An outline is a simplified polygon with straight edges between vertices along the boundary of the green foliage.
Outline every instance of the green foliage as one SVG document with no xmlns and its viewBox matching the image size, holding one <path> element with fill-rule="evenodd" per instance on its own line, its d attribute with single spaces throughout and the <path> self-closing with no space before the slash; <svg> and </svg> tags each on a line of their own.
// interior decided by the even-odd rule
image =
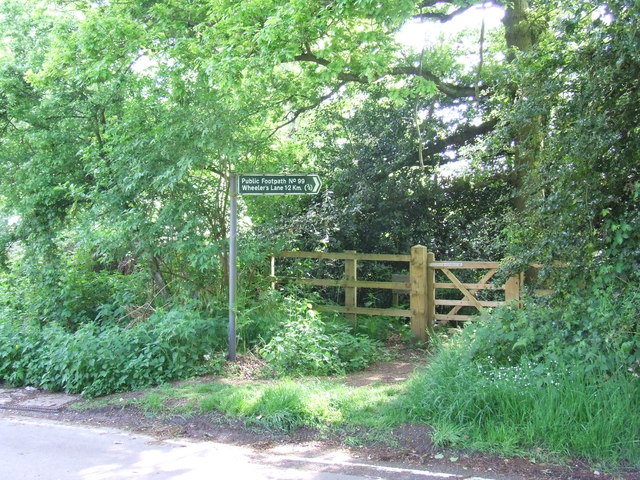
<svg viewBox="0 0 640 480">
<path fill-rule="evenodd" d="M 33 385 L 49 389 L 83 394 L 90 397 L 120 391 L 137 389 L 196 374 L 207 372 L 214 353 L 223 347 L 220 343 L 224 336 L 225 320 L 200 316 L 188 310 L 175 308 L 168 312 L 157 312 L 146 321 L 129 328 L 114 326 L 99 327 L 92 323 L 85 324 L 73 332 L 69 332 L 56 323 L 51 323 L 41 327 L 34 324 L 22 324 L 5 319 L 0 322 L 0 379 L 10 385 Z"/>
<path fill-rule="evenodd" d="M 0 19 L 5 35 L 0 54 L 0 184 L 8 214 L 20 219 L 12 242 L 23 250 L 23 262 L 12 266 L 15 276 L 26 277 L 24 290 L 16 289 L 17 297 L 31 288 L 37 293 L 29 304 L 29 317 L 77 324 L 97 318 L 119 318 L 117 302 L 132 290 L 137 303 L 147 303 L 159 297 L 177 302 L 196 297 L 204 311 L 213 308 L 224 289 L 229 170 L 309 169 L 322 154 L 306 155 L 305 142 L 288 134 L 287 125 L 325 100 L 329 90 L 342 99 L 372 98 L 350 127 L 353 132 L 367 123 L 371 139 L 353 143 L 359 153 L 404 155 L 414 139 L 405 133 L 410 125 L 405 119 L 415 98 L 435 98 L 448 107 L 434 80 L 415 73 L 416 52 L 402 56 L 394 34 L 415 12 L 415 1 L 339 2 L 330 5 L 296 0 L 221 2 L 199 5 L 180 2 L 105 3 L 73 2 L 62 7 L 55 2 L 7 0 L 0 7 Z M 372 244 L 358 250 L 397 248 L 438 237 L 420 227 L 445 214 L 444 208 L 428 218 L 405 218 L 386 229 L 381 222 L 392 218 L 408 188 L 421 190 L 400 208 L 405 209 L 436 199 L 428 195 L 430 172 L 406 182 L 388 181 L 381 197 L 371 188 L 359 198 L 326 202 L 325 211 L 369 208 L 350 240 L 347 215 L 323 215 L 321 234 L 338 225 L 346 234 L 329 240 L 333 249 L 368 238 L 364 227 L 375 215 L 370 205 L 384 207 Z M 469 80 L 456 56 L 467 54 L 466 49 L 443 44 L 432 48 L 419 60 L 422 67 L 452 80 Z M 147 279 L 146 289 L 123 285 L 111 288 L 121 278 L 106 274 L 125 262 Z M 246 206 L 251 217 L 270 220 L 292 216 L 265 200 Z M 390 108 L 393 87 L 386 78 L 390 70 L 410 69 L 397 109 Z M 375 168 L 369 164 L 366 169 L 339 172 L 331 188 L 343 193 L 349 176 L 367 177 Z M 352 161 L 328 151 L 327 161 L 317 165 L 327 174 L 335 169 L 334 160 Z M 378 116 L 374 108 L 378 87 L 385 91 L 386 110 Z M 455 122 L 435 121 L 428 133 L 446 134 Z M 318 119 L 312 133 L 337 124 L 336 118 Z M 250 287 L 260 289 L 252 263 L 247 261 Z M 313 208 L 305 223 L 298 222 L 297 234 L 313 221 Z M 409 224 L 413 230 L 408 240 L 401 239 L 401 230 Z M 440 198 L 455 195 L 447 186 L 437 193 Z M 463 227 L 472 244 L 475 226 Z M 468 218 L 460 215 L 450 224 L 465 225 Z M 261 246 L 272 245 L 273 235 L 261 239 Z M 288 200 L 299 217 L 298 200 Z M 391 118 L 387 131 L 375 130 Z M 345 82 L 358 85 L 340 92 Z M 497 231 L 494 224 L 485 231 L 490 235 Z M 397 133 L 398 141 L 386 142 Z"/>
<path fill-rule="evenodd" d="M 471 338 L 469 355 L 476 359 L 491 358 L 499 365 L 517 364 L 524 359 L 529 359 L 537 363 L 554 362 L 571 365 L 580 363 L 583 370 L 597 378 L 605 378 L 619 372 L 640 374 L 640 338 L 638 314 L 640 310 L 640 295 L 637 290 L 630 288 L 617 290 L 610 288 L 601 290 L 592 290 L 589 295 L 572 295 L 556 300 L 552 305 L 537 305 L 532 302 L 522 309 L 511 307 L 500 308 L 485 316 L 478 325 L 469 327 L 464 334 Z"/>
<path fill-rule="evenodd" d="M 9 250 L 11 247 L 13 240 L 13 234 L 12 230 L 9 226 L 7 220 L 0 217 L 0 273 L 7 269 L 9 260 Z M 2 212 L 1 208 L 0 212 Z"/>
<path fill-rule="evenodd" d="M 128 322 L 94 321 L 73 325 L 73 329 L 64 328 L 60 322 L 47 322 L 43 324 L 14 320 L 25 313 L 3 306 L 0 321 L 0 380 L 12 385 L 30 384 L 53 390 L 61 390 L 93 396 L 130 389 L 136 389 L 217 369 L 216 360 L 226 348 L 227 315 L 212 317 L 198 313 L 197 304 L 174 307 L 169 310 L 156 309 L 149 318 L 141 317 Z M 241 351 L 260 347 L 260 352 L 268 362 L 269 372 L 285 376 L 322 375 L 340 374 L 364 368 L 380 357 L 381 343 L 357 333 L 339 317 L 324 320 L 305 303 L 272 292 L 264 295 L 259 303 L 245 307 L 238 319 L 237 330 Z"/>
<path fill-rule="evenodd" d="M 503 258 L 505 245 L 500 241 L 504 215 L 509 209 L 510 188 L 505 176 L 490 177 L 484 173 L 449 176 L 442 173 L 438 165 L 452 161 L 445 155 L 431 155 L 425 168 L 418 169 L 407 158 L 413 158 L 417 149 L 412 116 L 416 107 L 409 100 L 398 104 L 391 102 L 389 89 L 378 85 L 369 88 L 359 102 L 350 98 L 332 102 L 318 109 L 307 127 L 297 132 L 296 139 L 303 144 L 328 190 L 326 194 L 293 204 L 283 203 L 279 205 L 276 218 L 260 228 L 270 228 L 269 235 L 274 233 L 287 239 L 289 244 L 303 250 L 326 249 L 333 251 L 354 249 L 361 252 L 406 253 L 415 244 L 425 244 L 440 258 L 479 259 Z M 446 122 L 435 117 L 425 128 L 424 135 L 438 137 L 451 128 Z"/>
<path fill-rule="evenodd" d="M 521 147 L 531 160 L 523 169 L 523 187 L 521 193 L 526 201 L 525 210 L 512 220 L 510 228 L 510 250 L 524 261 L 560 261 L 570 264 L 564 274 L 588 283 L 603 275 L 608 275 L 610 284 L 620 279 L 633 283 L 638 281 L 640 242 L 640 209 L 638 160 L 640 113 L 636 106 L 640 100 L 637 80 L 640 75 L 640 43 L 636 34 L 640 20 L 636 10 L 625 1 L 601 2 L 562 2 L 561 14 L 555 16 L 537 48 L 513 67 L 522 74 L 519 78 L 522 95 L 505 116 L 514 127 L 536 118 L 536 126 Z M 504 141 L 513 140 L 513 128 L 506 130 Z"/>
<path fill-rule="evenodd" d="M 507 366 L 501 365 L 491 357 L 473 358 L 467 353 L 474 341 L 471 336 L 465 336 L 452 343 L 441 347 L 426 369 L 414 378 L 407 387 L 407 395 L 389 406 L 389 414 L 398 417 L 403 411 L 410 421 L 427 423 L 435 428 L 434 439 L 445 445 L 494 450 L 509 454 L 521 454 L 535 450 L 541 453 L 560 455 L 577 455 L 594 462 L 604 462 L 614 466 L 622 461 L 636 466 L 640 464 L 640 446 L 638 442 L 639 420 L 635 412 L 640 405 L 640 382 L 627 372 L 619 371 L 608 378 L 596 377 L 578 361 L 561 365 L 552 362 L 538 363 L 528 361 L 523 357 Z"/>
<path fill-rule="evenodd" d="M 399 317 L 373 316 L 368 315 L 358 317 L 356 324 L 353 327 L 354 332 L 365 335 L 370 338 L 374 339 L 381 342 L 386 342 L 394 337 L 409 341 L 414 339 L 412 332 L 410 330 L 410 325 L 405 318 Z M 376 294 L 371 302 L 377 301 L 378 297 Z"/>
<path fill-rule="evenodd" d="M 176 300 L 198 296 L 204 305 L 221 292 L 222 282 L 210 282 L 222 276 L 226 232 L 227 184 L 230 157 L 235 155 L 236 114 L 242 117 L 241 110 L 228 111 L 227 98 L 208 84 L 207 76 L 197 69 L 190 49 L 164 47 L 158 50 L 158 38 L 168 34 L 157 18 L 147 16 L 143 27 L 139 22 L 144 7 L 74 3 L 60 9 L 54 2 L 21 2 L 10 0 L 0 5 L 0 22 L 6 35 L 0 53 L 0 166 L 3 210 L 18 219 L 10 241 L 21 250 L 22 259 L 10 267 L 39 293 L 30 305 L 37 318 L 77 323 L 108 315 L 103 305 L 113 303 L 109 297 L 126 296 L 129 287 L 140 304 L 162 292 L 163 298 L 173 294 Z M 112 291 L 118 276 L 107 275 L 120 267 L 146 273 L 146 291 L 124 285 L 117 293 Z M 173 40 L 190 35 L 188 26 L 176 22 L 170 35 Z M 6 266 L 6 237 L 2 228 L 0 262 Z M 110 315 L 118 318 L 117 306 Z"/>
<path fill-rule="evenodd" d="M 428 367 L 408 388 L 409 394 L 401 403 L 410 410 L 411 419 L 431 424 L 436 429 L 435 438 L 459 446 L 498 450 L 508 453 L 524 452 L 539 446 L 550 453 L 582 456 L 592 461 L 640 463 L 640 446 L 637 441 L 640 425 L 635 415 L 631 414 L 640 398 L 640 335 L 638 331 L 638 313 L 640 309 L 640 297 L 635 287 L 618 284 L 617 289 L 607 285 L 537 303 L 530 299 L 520 310 L 514 306 L 501 307 L 483 315 L 477 323 L 466 327 L 459 337 L 440 347 Z"/>
<path fill-rule="evenodd" d="M 148 275 L 138 269 L 133 268 L 125 273 L 121 272 L 117 265 L 105 265 L 91 257 L 90 253 L 75 245 L 48 263 L 45 258 L 24 257 L 20 254 L 21 248 L 16 249 L 9 256 L 9 266 L 4 272 L 0 272 L 0 303 L 12 308 L 15 313 L 14 317 L 27 321 L 57 321 L 72 329 L 87 322 L 94 321 L 101 323 L 129 322 L 128 309 L 144 304 L 147 298 L 147 283 Z"/>
<path fill-rule="evenodd" d="M 379 356 L 381 344 L 363 335 L 353 334 L 352 328 L 337 317 L 325 320 L 307 304 L 291 299 L 287 299 L 287 312 L 289 316 L 277 329 L 269 341 L 260 349 L 260 353 L 278 375 L 291 376 L 313 375 L 317 376 L 342 374 L 351 371 L 365 368 Z"/>
</svg>

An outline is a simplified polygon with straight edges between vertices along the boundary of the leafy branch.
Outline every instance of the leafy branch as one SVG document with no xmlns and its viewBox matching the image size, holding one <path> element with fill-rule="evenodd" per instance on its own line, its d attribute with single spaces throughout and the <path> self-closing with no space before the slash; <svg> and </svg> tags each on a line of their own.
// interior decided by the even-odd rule
<svg viewBox="0 0 640 480">
<path fill-rule="evenodd" d="M 412 17 L 415 19 L 428 20 L 434 20 L 443 23 L 450 21 L 459 15 L 479 4 L 501 4 L 498 2 L 472 1 L 460 6 L 454 10 L 447 12 L 427 11 L 423 11 L 423 9 L 433 7 L 439 4 L 450 4 L 452 5 L 458 3 L 453 1 L 431 0 L 422 2 L 418 6 L 420 12 Z"/>
<path fill-rule="evenodd" d="M 434 140 L 421 147 L 422 154 L 422 158 L 442 153 L 452 147 L 460 147 L 469 143 L 473 140 L 494 130 L 500 120 L 495 118 L 484 122 L 479 125 L 466 125 L 457 129 L 449 135 L 443 138 Z M 420 163 L 420 154 L 417 152 L 406 158 L 398 164 L 398 168 L 405 166 L 412 166 Z"/>
<path fill-rule="evenodd" d="M 452 98 L 460 98 L 473 97 L 475 94 L 475 87 L 457 85 L 446 82 L 436 75 L 422 67 L 408 66 L 397 66 L 391 68 L 386 72 L 372 80 L 375 81 L 387 76 L 412 76 L 421 77 L 434 83 L 440 92 Z M 318 56 L 309 50 L 294 57 L 295 60 L 301 62 L 309 62 L 329 68 L 331 61 Z M 338 75 L 338 79 L 345 83 L 355 83 L 366 84 L 373 83 L 370 79 L 364 76 L 342 71 Z"/>
<path fill-rule="evenodd" d="M 331 90 L 328 94 L 320 96 L 313 102 L 290 113 L 289 118 L 284 122 L 275 127 L 271 133 L 268 138 L 272 137 L 279 131 L 283 128 L 293 123 L 303 114 L 316 108 L 321 104 L 335 95 L 342 86 L 344 86 L 344 83 L 341 83 L 335 88 Z"/>
</svg>

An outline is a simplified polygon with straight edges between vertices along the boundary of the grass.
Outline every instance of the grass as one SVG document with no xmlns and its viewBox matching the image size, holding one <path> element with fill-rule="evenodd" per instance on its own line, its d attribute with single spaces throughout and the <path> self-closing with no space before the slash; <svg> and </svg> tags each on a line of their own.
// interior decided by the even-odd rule
<svg viewBox="0 0 640 480">
<path fill-rule="evenodd" d="M 560 372 L 525 364 L 509 367 L 490 365 L 478 366 L 456 348 L 441 348 L 429 365 L 403 384 L 349 387 L 334 379 L 288 379 L 232 385 L 218 382 L 185 384 L 178 386 L 167 385 L 149 390 L 134 403 L 149 416 L 184 415 L 219 412 L 233 419 L 272 431 L 289 432 L 304 427 L 330 433 L 341 433 L 348 444 L 359 445 L 374 441 L 393 445 L 393 428 L 408 423 L 431 425 L 433 429 L 431 441 L 438 448 L 461 448 L 496 452 L 505 455 L 527 455 L 542 459 L 580 457 L 600 466 L 640 466 L 640 382 L 628 374 L 597 381 L 580 370 Z"/>
<path fill-rule="evenodd" d="M 579 456 L 593 462 L 640 464 L 640 386 L 637 378 L 623 373 L 602 380 L 588 374 L 579 366 L 564 371 L 525 363 L 510 367 L 480 366 L 470 361 L 460 350 L 444 348 L 434 357 L 428 369 L 413 378 L 407 386 L 405 394 L 398 398 L 395 408 L 394 420 L 431 424 L 434 428 L 434 443 L 483 450 L 491 450 L 506 454 L 520 454 L 539 450 L 561 456 Z"/>
<path fill-rule="evenodd" d="M 136 404 L 145 412 L 168 415 L 173 414 L 220 412 L 232 418 L 239 419 L 250 425 L 257 425 L 268 429 L 289 432 L 301 427 L 307 427 L 323 430 L 348 425 L 354 425 L 380 428 L 385 425 L 386 418 L 375 415 L 389 400 L 397 398 L 403 387 L 396 385 L 375 385 L 355 388 L 346 386 L 334 380 L 300 379 L 296 381 L 285 379 L 272 382 L 258 382 L 240 385 L 232 385 L 214 382 L 205 384 L 184 385 L 179 387 L 162 387 L 151 390 L 137 400 Z"/>
</svg>

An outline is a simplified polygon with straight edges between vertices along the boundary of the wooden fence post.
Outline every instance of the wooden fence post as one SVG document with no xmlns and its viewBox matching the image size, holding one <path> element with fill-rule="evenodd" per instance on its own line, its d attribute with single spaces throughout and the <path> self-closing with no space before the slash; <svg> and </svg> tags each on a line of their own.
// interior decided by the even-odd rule
<svg viewBox="0 0 640 480">
<path fill-rule="evenodd" d="M 345 260 L 345 280 L 350 281 L 357 281 L 357 260 L 354 258 Z M 345 307 L 350 308 L 357 308 L 357 287 L 353 286 L 354 287 L 347 286 L 345 289 Z M 353 323 L 357 323 L 357 314 L 346 314 L 346 318 Z M 350 250 L 349 251 L 345 251 L 345 253 L 356 253 L 356 251 Z"/>
<path fill-rule="evenodd" d="M 418 245 L 411 248 L 410 274 L 410 283 L 411 287 L 410 296 L 411 320 L 411 331 L 420 341 L 427 341 L 428 312 L 427 297 L 427 277 L 428 263 L 427 259 L 428 253 L 426 247 Z"/>
<path fill-rule="evenodd" d="M 510 277 L 506 282 L 504 286 L 505 290 L 505 302 L 515 301 L 518 302 L 518 306 L 520 306 L 520 300 L 521 296 L 520 292 L 523 278 L 523 273 Z"/>
</svg>

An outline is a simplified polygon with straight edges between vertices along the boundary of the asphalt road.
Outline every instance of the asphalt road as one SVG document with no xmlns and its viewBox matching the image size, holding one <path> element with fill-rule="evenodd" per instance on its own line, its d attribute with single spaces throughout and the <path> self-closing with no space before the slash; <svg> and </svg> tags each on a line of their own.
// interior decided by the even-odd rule
<svg viewBox="0 0 640 480">
<path fill-rule="evenodd" d="M 479 480 L 481 478 L 397 467 L 388 465 L 358 463 L 349 458 L 337 456 L 303 457 L 258 452 L 247 448 L 210 442 L 192 442 L 180 440 L 158 440 L 148 436 L 111 429 L 89 427 L 33 418 L 0 415 L 0 480 L 113 480 L 128 479 L 144 480 L 231 479 L 272 480 L 353 480 L 390 479 L 397 480 L 452 479 Z"/>
</svg>

